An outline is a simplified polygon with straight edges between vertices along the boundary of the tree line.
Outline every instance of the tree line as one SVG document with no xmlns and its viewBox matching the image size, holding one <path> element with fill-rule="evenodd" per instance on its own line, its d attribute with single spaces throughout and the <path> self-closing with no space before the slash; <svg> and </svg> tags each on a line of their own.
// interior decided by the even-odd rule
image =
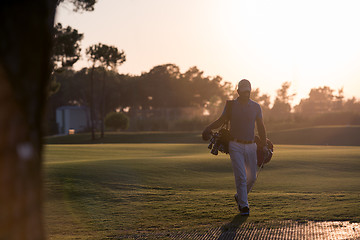
<svg viewBox="0 0 360 240">
<path fill-rule="evenodd" d="M 116 111 L 124 112 L 131 117 L 139 116 L 150 120 L 159 116 L 148 116 L 151 115 L 156 115 L 156 111 L 170 109 L 192 108 L 195 111 L 202 111 L 206 110 L 210 113 L 217 111 L 219 106 L 227 99 L 231 90 L 231 84 L 228 82 L 223 82 L 221 77 L 217 76 L 213 77 L 205 76 L 203 72 L 196 67 L 192 67 L 185 72 L 181 74 L 179 67 L 173 64 L 166 64 L 153 67 L 149 72 L 144 72 L 138 76 L 119 74 L 113 70 L 109 70 L 103 67 L 91 68 L 84 68 L 79 71 L 74 71 L 70 69 L 55 73 L 56 80 L 61 86 L 57 92 L 49 97 L 48 107 L 49 121 L 54 123 L 51 125 L 55 128 L 54 121 L 55 108 L 66 105 L 79 105 L 86 106 L 93 109 L 95 118 L 99 119 L 104 115 Z M 91 84 L 93 78 L 93 87 L 91 90 Z"/>
<path fill-rule="evenodd" d="M 112 112 L 122 112 L 130 118 L 130 125 L 132 130 L 199 130 L 221 114 L 226 100 L 236 98 L 237 94 L 230 82 L 226 82 L 219 76 L 209 77 L 196 67 L 192 67 L 182 73 L 176 64 L 157 65 L 150 70 L 139 75 L 120 74 L 114 69 L 109 69 L 103 66 L 86 68 L 76 71 L 69 69 L 55 73 L 56 80 L 61 86 L 58 91 L 49 98 L 49 122 L 53 122 L 54 132 L 56 129 L 54 116 L 55 108 L 66 105 L 77 105 L 86 106 L 93 109 L 95 122 L 100 122 L 100 129 L 103 124 L 104 116 Z M 290 93 L 291 83 L 285 81 L 277 91 L 273 102 L 268 94 L 262 94 L 258 88 L 252 91 L 251 98 L 259 103 L 262 107 L 265 121 L 270 128 L 278 128 L 302 126 L 333 124 L 360 124 L 360 102 L 354 97 L 350 99 L 344 99 L 343 89 L 335 90 L 327 86 L 311 89 L 307 98 L 302 99 L 298 105 L 292 107 L 292 102 L 296 93 Z M 175 113 L 174 119 L 161 113 L 170 109 Z M 175 114 L 184 108 L 190 109 L 192 117 L 185 116 L 188 112 Z"/>
<path fill-rule="evenodd" d="M 300 100 L 300 102 L 296 105 L 292 104 L 296 93 L 290 93 L 291 82 L 284 82 L 278 90 L 277 89 L 275 100 L 270 108 L 270 99 L 268 95 L 260 95 L 257 88 L 253 93 L 252 98 L 258 101 L 262 107 L 264 114 L 264 119 L 271 131 L 272 130 L 278 130 L 287 128 L 312 126 L 321 125 L 360 125 L 360 101 L 354 97 L 345 100 L 343 88 L 335 90 L 327 86 L 318 87 L 310 89 L 308 96 Z"/>
</svg>

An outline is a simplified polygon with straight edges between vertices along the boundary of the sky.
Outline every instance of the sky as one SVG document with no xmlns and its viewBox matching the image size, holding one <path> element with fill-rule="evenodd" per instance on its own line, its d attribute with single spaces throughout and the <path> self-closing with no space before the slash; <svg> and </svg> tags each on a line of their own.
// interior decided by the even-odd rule
<svg viewBox="0 0 360 240">
<path fill-rule="evenodd" d="M 221 76 L 224 81 L 232 82 L 235 88 L 236 83 L 243 78 L 250 80 L 254 89 L 259 88 L 261 94 L 269 94 L 274 101 L 277 89 L 281 88 L 282 82 L 291 81 L 290 93 L 298 93 L 291 104 L 295 105 L 303 98 L 307 98 L 311 88 L 328 86 L 335 90 L 344 88 L 345 98 L 360 97 L 360 32 L 359 28 L 360 18 L 360 0 L 355 0 L 98 0 L 93 12 L 75 13 L 71 4 L 67 3 L 60 5 L 57 10 L 56 21 L 76 29 L 85 35 L 81 43 L 83 56 L 73 67 L 77 70 L 90 65 L 85 55 L 85 49 L 91 45 L 99 43 L 115 46 L 125 52 L 127 61 L 118 68 L 119 73 L 138 75 L 148 71 L 156 65 L 172 63 L 180 67 L 181 72 L 186 72 L 192 65 L 203 71 L 205 76 Z"/>
</svg>

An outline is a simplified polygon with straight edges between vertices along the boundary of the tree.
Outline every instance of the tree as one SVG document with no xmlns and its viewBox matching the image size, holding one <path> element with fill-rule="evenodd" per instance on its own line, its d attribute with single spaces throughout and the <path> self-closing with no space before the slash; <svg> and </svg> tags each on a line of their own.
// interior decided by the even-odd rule
<svg viewBox="0 0 360 240">
<path fill-rule="evenodd" d="M 262 109 L 269 109 L 270 101 L 270 96 L 266 94 L 264 94 L 260 95 L 260 91 L 258 87 L 257 89 L 251 91 L 251 99 L 253 100 L 261 105 Z"/>
<path fill-rule="evenodd" d="M 77 12 L 82 11 L 92 11 L 94 10 L 94 6 L 97 1 L 98 0 L 54 0 L 57 1 L 57 5 L 59 5 L 59 4 L 67 1 L 73 4 L 74 8 L 73 7 L 73 11 Z"/>
<path fill-rule="evenodd" d="M 104 136 L 104 123 L 106 103 L 105 97 L 106 93 L 106 69 L 109 69 L 117 72 L 116 70 L 118 65 L 120 65 L 126 61 L 126 57 L 123 50 L 120 52 L 116 47 L 112 46 L 103 45 L 104 50 L 103 54 L 100 59 L 100 61 L 104 68 L 104 72 L 102 81 L 101 94 L 101 121 L 100 119 L 101 125 L 101 136 L 99 137 L 103 138 Z"/>
<path fill-rule="evenodd" d="M 83 34 L 78 33 L 77 29 L 73 29 L 69 26 L 65 28 L 62 27 L 61 23 L 58 23 L 54 28 L 53 53 L 52 57 L 53 67 L 53 73 L 52 73 L 48 91 L 48 96 L 51 96 L 59 90 L 61 85 L 56 80 L 54 73 L 62 71 L 73 66 L 79 59 L 81 50 L 80 46 L 80 42 L 83 38 Z"/>
<path fill-rule="evenodd" d="M 42 143 L 41 135 L 42 131 L 42 112 L 45 105 L 46 89 L 51 70 L 49 65 L 51 53 L 51 36 L 55 5 L 48 4 L 47 1 L 1 1 L 0 6 L 0 27 L 1 31 L 0 58 L 0 85 L 2 100 L 0 110 L 1 119 L 0 124 L 0 155 L 1 159 L 0 166 L 0 190 L 0 211 L 2 216 L 0 220 L 0 239 L 40 239 L 44 238 L 41 213 L 42 201 L 41 157 Z M 31 38 L 27 37 L 31 34 Z"/>
<path fill-rule="evenodd" d="M 101 92 L 101 101 L 100 105 L 101 111 L 100 117 L 101 115 L 100 123 L 101 121 L 101 138 L 103 138 L 104 134 L 105 100 L 106 80 L 105 81 L 106 75 L 106 69 L 116 70 L 116 67 L 126 61 L 126 58 L 123 50 L 120 52 L 116 47 L 105 45 L 100 43 L 95 45 L 91 46 L 86 50 L 86 54 L 88 54 L 90 59 L 93 63 L 91 79 L 91 85 L 93 85 L 93 72 L 97 63 L 103 67 L 103 74 Z M 92 140 L 96 139 L 95 138 L 94 127 L 94 117 L 93 100 L 91 100 L 90 108 L 92 113 L 91 114 L 92 118 L 91 123 L 92 121 Z M 93 86 L 91 89 L 91 97 L 93 94 Z"/>
<path fill-rule="evenodd" d="M 352 98 L 347 100 L 344 104 L 344 111 L 359 113 L 360 113 L 360 101 L 359 101 L 354 97 Z"/>
<path fill-rule="evenodd" d="M 339 89 L 338 90 L 338 94 L 336 95 L 334 95 L 334 102 L 332 108 L 335 111 L 341 111 L 343 109 L 344 101 L 344 90 L 345 89 L 341 88 Z"/>
<path fill-rule="evenodd" d="M 296 94 L 297 93 L 289 94 L 289 88 L 291 87 L 291 83 L 289 82 L 284 82 L 281 87 L 281 88 L 277 90 L 277 98 L 279 102 L 283 102 L 284 103 L 289 104 L 293 99 Z"/>
<path fill-rule="evenodd" d="M 53 58 L 55 70 L 59 70 L 64 68 L 71 67 L 79 60 L 81 50 L 80 46 L 80 42 L 83 38 L 83 34 L 78 33 L 77 29 L 72 29 L 70 26 L 63 28 L 61 23 L 58 23 L 54 28 L 54 37 Z"/>
<path fill-rule="evenodd" d="M 270 106 L 269 108 L 270 102 L 270 96 L 266 94 L 264 94 L 260 95 L 260 91 L 259 88 L 255 88 L 257 89 L 251 91 L 251 99 L 260 104 L 261 108 L 262 108 L 263 118 L 267 120 L 270 110 Z M 237 96 L 237 93 L 236 94 Z"/>
<path fill-rule="evenodd" d="M 0 210 L 1 214 L 0 221 L 0 239 L 44 239 L 42 211 L 42 145 L 43 113 L 47 96 L 47 86 L 49 82 L 51 71 L 51 62 L 52 36 L 55 12 L 57 2 L 48 0 L 37 0 L 31 1 L 14 0 L 0 2 L 0 90 L 1 94 L 0 115 L 0 159 Z"/>
<path fill-rule="evenodd" d="M 182 74 L 180 71 L 179 67 L 174 64 L 165 64 L 153 67 L 149 72 L 145 72 L 141 74 L 134 84 L 136 87 L 137 102 L 142 103 L 135 107 L 143 109 L 157 108 L 155 109 L 166 108 L 193 107 L 203 108 L 209 105 L 209 100 L 218 98 L 222 103 L 228 96 L 229 82 L 222 83 L 222 78 L 218 76 L 212 78 L 203 76 L 203 72 L 196 67 L 192 67 L 186 72 Z M 215 100 L 214 103 L 218 101 L 219 100 Z"/>
<path fill-rule="evenodd" d="M 272 119 L 278 120 L 281 119 L 288 119 L 290 116 L 291 112 L 291 108 L 290 101 L 292 101 L 294 96 L 296 95 L 295 93 L 291 94 L 289 94 L 289 89 L 292 83 L 288 82 L 284 82 L 281 87 L 281 88 L 277 90 L 277 96 L 275 100 L 274 104 L 271 110 L 271 115 Z"/>
<path fill-rule="evenodd" d="M 120 112 L 112 112 L 106 115 L 105 122 L 106 127 L 116 130 L 120 129 L 124 130 L 128 128 L 129 124 L 129 119 L 124 113 Z"/>
<path fill-rule="evenodd" d="M 305 99 L 302 99 L 299 104 L 295 107 L 295 111 L 299 113 L 305 114 L 308 116 L 325 112 L 330 112 L 333 106 L 334 95 L 333 94 L 334 90 L 327 86 L 323 87 L 315 88 L 311 89 L 309 94 L 309 98 Z"/>
<path fill-rule="evenodd" d="M 90 100 L 89 104 L 90 108 L 90 124 L 92 136 L 92 140 L 95 140 L 95 127 L 94 108 L 94 101 L 93 97 L 94 93 L 94 77 L 93 75 L 97 60 L 99 57 L 97 51 L 98 51 L 97 46 L 93 46 L 95 47 L 91 47 L 86 50 L 86 54 L 90 55 L 90 59 L 91 59 L 93 63 L 91 71 L 90 84 Z"/>
</svg>

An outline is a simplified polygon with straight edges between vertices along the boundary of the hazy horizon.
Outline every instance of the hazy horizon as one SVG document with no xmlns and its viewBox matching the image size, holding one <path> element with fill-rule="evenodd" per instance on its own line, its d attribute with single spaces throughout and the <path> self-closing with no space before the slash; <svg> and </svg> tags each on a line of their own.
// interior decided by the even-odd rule
<svg viewBox="0 0 360 240">
<path fill-rule="evenodd" d="M 259 88 L 261 94 L 270 94 L 272 102 L 283 81 L 292 82 L 290 93 L 297 92 L 293 105 L 297 104 L 300 99 L 307 97 L 311 88 L 326 86 L 336 90 L 344 87 L 345 98 L 358 97 L 360 90 L 360 59 L 360 32 L 355 30 L 360 20 L 360 16 L 357 12 L 360 6 L 360 2 L 354 0 L 338 1 L 293 1 L 277 0 L 269 2 L 264 0 L 233 0 L 221 1 L 217 0 L 177 1 L 154 0 L 150 1 L 140 0 L 103 0 L 96 3 L 94 12 L 74 13 L 71 5 L 63 4 L 58 9 L 56 20 L 65 26 L 69 25 L 85 35 L 81 43 L 83 56 L 87 47 L 100 42 L 105 44 L 112 45 L 124 50 L 128 60 L 118 68 L 119 73 L 138 75 L 157 65 L 172 63 L 180 67 L 181 73 L 196 65 L 207 76 L 220 76 L 234 85 L 243 78 L 250 79 L 254 89 Z M 73 68 L 78 69 L 89 66 L 84 55 L 81 59 Z"/>
</svg>

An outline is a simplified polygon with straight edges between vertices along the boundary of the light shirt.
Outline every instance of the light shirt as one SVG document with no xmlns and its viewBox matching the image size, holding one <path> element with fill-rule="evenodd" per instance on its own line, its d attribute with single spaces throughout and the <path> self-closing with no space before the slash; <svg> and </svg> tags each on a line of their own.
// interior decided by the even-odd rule
<svg viewBox="0 0 360 240">
<path fill-rule="evenodd" d="M 248 103 L 243 104 L 236 100 L 232 101 L 232 109 L 230 121 L 230 132 L 233 137 L 239 140 L 248 141 L 254 141 L 255 133 L 255 125 L 256 119 L 262 118 L 262 112 L 261 108 L 259 104 L 250 99 L 249 99 Z M 225 108 L 222 114 L 225 114 L 227 110 L 225 105 Z"/>
</svg>

